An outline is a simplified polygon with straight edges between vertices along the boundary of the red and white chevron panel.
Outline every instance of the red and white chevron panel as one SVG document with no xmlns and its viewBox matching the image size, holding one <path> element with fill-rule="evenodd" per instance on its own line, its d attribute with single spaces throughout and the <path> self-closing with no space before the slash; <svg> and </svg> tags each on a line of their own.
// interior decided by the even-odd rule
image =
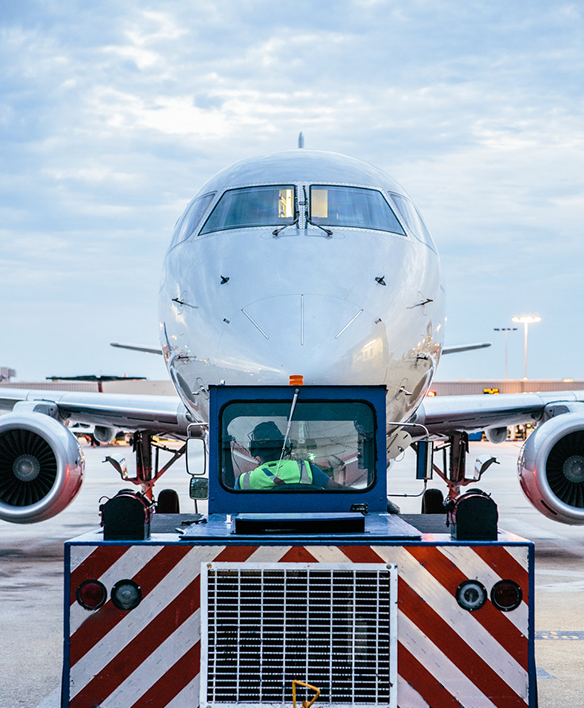
<svg viewBox="0 0 584 708">
<path fill-rule="evenodd" d="M 200 638 L 200 571 L 202 562 L 396 563 L 398 567 L 398 704 L 400 708 L 525 708 L 528 704 L 528 659 L 529 575 L 527 546 L 390 545 L 362 546 L 221 546 L 136 544 L 128 546 L 70 544 L 70 581 L 69 702 L 76 708 L 196 708 L 199 704 Z M 518 609 L 504 614 L 489 603 L 474 613 L 461 609 L 455 599 L 456 588 L 465 579 L 479 579 L 488 590 L 500 579 L 512 579 L 521 586 L 524 600 Z M 83 580 L 99 579 L 109 591 L 116 581 L 130 578 L 140 585 L 144 600 L 130 613 L 115 609 L 110 599 L 96 612 L 85 611 L 76 601 L 76 589 Z"/>
</svg>

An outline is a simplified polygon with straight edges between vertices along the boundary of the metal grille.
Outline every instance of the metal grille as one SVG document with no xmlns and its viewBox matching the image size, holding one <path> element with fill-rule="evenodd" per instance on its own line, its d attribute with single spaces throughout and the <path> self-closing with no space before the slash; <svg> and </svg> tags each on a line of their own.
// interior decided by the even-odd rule
<svg viewBox="0 0 584 708">
<path fill-rule="evenodd" d="M 336 708 L 346 705 L 395 705 L 396 654 L 397 572 L 394 566 L 363 564 L 238 564 L 218 563 L 204 566 L 202 639 L 203 653 L 201 696 L 201 706 L 292 704 L 292 680 L 297 679 L 312 684 L 322 691 L 317 703 L 334 704 Z M 300 700 L 305 700 L 310 692 L 301 693 Z"/>
</svg>

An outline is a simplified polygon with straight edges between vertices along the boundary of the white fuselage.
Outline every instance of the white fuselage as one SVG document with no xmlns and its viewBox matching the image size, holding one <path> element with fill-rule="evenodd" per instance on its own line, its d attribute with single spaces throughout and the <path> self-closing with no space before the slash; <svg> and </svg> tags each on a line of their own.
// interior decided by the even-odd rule
<svg viewBox="0 0 584 708">
<path fill-rule="evenodd" d="M 400 214 L 399 207 L 407 197 L 401 187 L 380 170 L 343 155 L 301 149 L 248 159 L 227 168 L 210 180 L 197 195 L 214 194 L 193 233 L 176 234 L 166 257 L 160 296 L 161 340 L 169 371 L 183 401 L 199 419 L 207 420 L 208 384 L 288 384 L 290 375 L 302 375 L 305 384 L 386 384 L 388 420 L 405 420 L 424 398 L 439 360 L 444 330 L 443 291 L 439 258 L 427 232 Z M 402 234 L 377 229 L 331 226 L 332 236 L 306 221 L 304 200 L 312 185 L 339 185 L 380 191 L 403 226 Z M 227 229 L 199 234 L 224 191 L 259 185 L 294 185 L 296 194 L 298 222 L 273 235 L 275 226 Z"/>
</svg>

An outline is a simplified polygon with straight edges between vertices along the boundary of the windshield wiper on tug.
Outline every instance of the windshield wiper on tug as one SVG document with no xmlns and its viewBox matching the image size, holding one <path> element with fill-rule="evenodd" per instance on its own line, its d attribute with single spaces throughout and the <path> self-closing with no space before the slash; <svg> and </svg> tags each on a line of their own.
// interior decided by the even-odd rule
<svg viewBox="0 0 584 708">
<path fill-rule="evenodd" d="M 303 184 L 304 202 L 306 206 L 305 211 L 305 218 L 306 222 L 322 230 L 326 233 L 327 237 L 333 237 L 333 231 L 322 226 L 312 221 L 309 215 L 308 208 L 308 201 L 306 192 L 306 188 Z"/>
<path fill-rule="evenodd" d="M 278 475 L 279 471 L 282 460 L 285 452 L 286 446 L 288 439 L 291 426 L 292 419 L 297 401 L 299 393 L 299 389 L 295 389 L 295 391 L 289 415 L 287 425 L 279 461 L 278 462 L 278 466 L 276 470 L 276 478 Z"/>
</svg>

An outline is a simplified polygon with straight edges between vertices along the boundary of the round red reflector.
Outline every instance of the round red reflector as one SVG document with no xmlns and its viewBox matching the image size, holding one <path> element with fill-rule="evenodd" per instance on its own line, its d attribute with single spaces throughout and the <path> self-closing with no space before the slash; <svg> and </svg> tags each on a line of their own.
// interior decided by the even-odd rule
<svg viewBox="0 0 584 708">
<path fill-rule="evenodd" d="M 76 595 L 78 603 L 87 610 L 97 610 L 104 604 L 107 598 L 107 591 L 104 585 L 97 580 L 87 580 L 82 582 L 77 589 Z"/>
<path fill-rule="evenodd" d="M 522 603 L 522 590 L 518 584 L 511 580 L 501 580 L 494 585 L 491 591 L 491 601 L 499 610 L 506 611 L 510 611 L 515 609 Z"/>
</svg>

